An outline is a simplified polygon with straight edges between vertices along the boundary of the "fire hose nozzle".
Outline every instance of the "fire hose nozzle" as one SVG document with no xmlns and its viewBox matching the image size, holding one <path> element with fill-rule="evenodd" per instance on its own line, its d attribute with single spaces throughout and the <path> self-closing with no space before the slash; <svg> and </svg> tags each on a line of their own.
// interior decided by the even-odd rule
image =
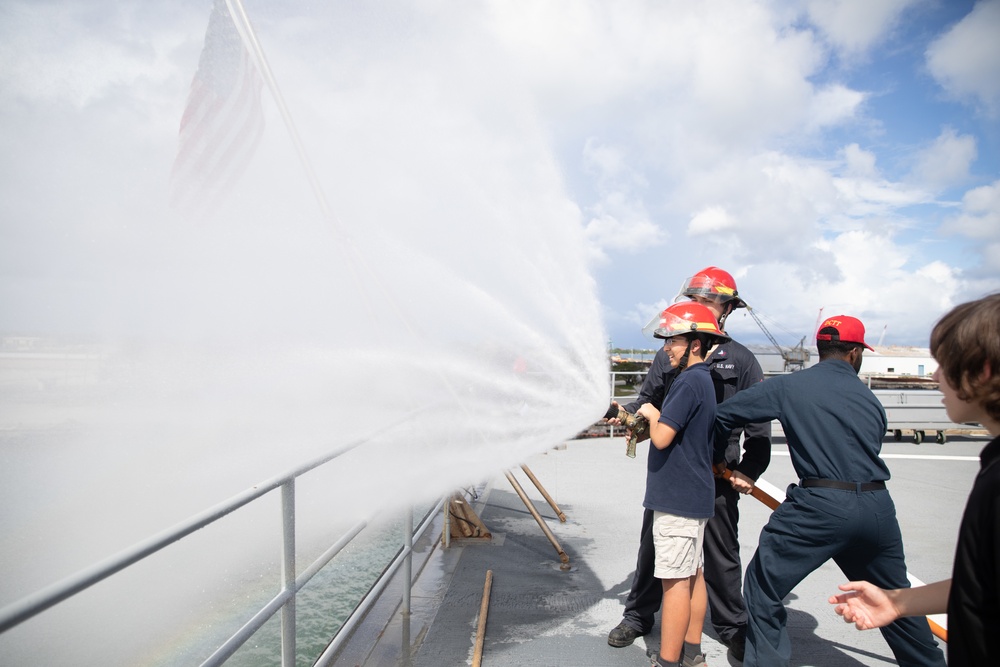
<svg viewBox="0 0 1000 667">
<path fill-rule="evenodd" d="M 604 419 L 618 419 L 629 431 L 630 435 L 627 441 L 626 454 L 629 458 L 635 458 L 636 454 L 636 446 L 638 439 L 648 434 L 649 428 L 649 422 L 642 416 L 630 413 L 619 406 L 612 404 L 605 415 Z"/>
</svg>

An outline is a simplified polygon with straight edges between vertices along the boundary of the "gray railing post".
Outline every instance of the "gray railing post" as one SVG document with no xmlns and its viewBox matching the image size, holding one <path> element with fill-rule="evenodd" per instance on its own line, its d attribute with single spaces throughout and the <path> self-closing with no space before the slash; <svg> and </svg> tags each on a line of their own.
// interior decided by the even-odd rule
<svg viewBox="0 0 1000 667">
<path fill-rule="evenodd" d="M 412 562 L 413 532 L 413 507 L 409 505 L 405 517 L 404 542 L 405 563 L 404 561 L 404 583 L 402 608 L 404 619 L 408 619 L 411 611 Z"/>
<path fill-rule="evenodd" d="M 295 531 L 295 479 L 291 478 L 282 485 L 282 517 L 283 533 L 282 586 L 284 591 L 291 593 L 281 610 L 282 667 L 295 667 L 296 655 L 296 571 L 295 560 L 296 556 Z"/>
<path fill-rule="evenodd" d="M 443 503 L 443 542 L 445 549 L 450 548 L 451 535 L 450 528 L 450 497 L 446 497 Z"/>
<path fill-rule="evenodd" d="M 405 517 L 404 540 L 404 553 L 406 554 L 403 569 L 404 582 L 401 617 L 401 638 L 402 642 L 401 653 L 404 659 L 404 664 L 409 664 L 411 608 L 412 566 L 413 538 L 413 505 L 407 508 Z"/>
<path fill-rule="evenodd" d="M 610 399 L 609 403 L 615 401 L 616 374 L 617 375 L 615 371 L 611 371 L 610 376 Z M 609 425 L 609 437 L 613 438 L 615 434 L 614 433 L 614 425 Z"/>
</svg>

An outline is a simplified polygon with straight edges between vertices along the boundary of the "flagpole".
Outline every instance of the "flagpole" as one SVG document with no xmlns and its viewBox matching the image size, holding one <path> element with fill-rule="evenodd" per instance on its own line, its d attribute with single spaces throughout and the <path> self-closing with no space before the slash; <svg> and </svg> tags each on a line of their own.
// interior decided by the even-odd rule
<svg viewBox="0 0 1000 667">
<path fill-rule="evenodd" d="M 272 94 L 290 136 L 308 180 L 324 216 L 339 229 L 339 225 L 332 215 L 322 188 L 301 141 L 295 125 L 273 74 L 241 0 L 225 0 L 240 36 Z"/>
</svg>

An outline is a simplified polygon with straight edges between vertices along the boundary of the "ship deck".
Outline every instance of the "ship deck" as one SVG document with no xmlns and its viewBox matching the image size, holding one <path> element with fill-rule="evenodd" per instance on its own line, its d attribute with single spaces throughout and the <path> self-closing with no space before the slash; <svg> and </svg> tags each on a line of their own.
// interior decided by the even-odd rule
<svg viewBox="0 0 1000 667">
<path fill-rule="evenodd" d="M 404 617 L 392 606 L 375 607 L 334 664 L 429 667 L 473 664 L 477 626 L 487 572 L 493 573 L 481 658 L 484 667 L 649 665 L 648 651 L 658 650 L 659 626 L 627 648 L 611 648 L 606 635 L 620 620 L 634 568 L 642 512 L 646 443 L 640 443 L 636 460 L 625 457 L 623 438 L 572 440 L 525 462 L 568 518 L 563 522 L 519 469 L 513 472 L 569 558 L 569 570 L 564 572 L 557 552 L 502 473 L 485 485 L 474 507 L 494 537 L 489 541 L 456 540 L 445 550 L 438 539 L 419 546 L 410 616 Z M 909 573 L 928 583 L 949 577 L 959 521 L 978 463 L 978 453 L 989 440 L 987 436 L 950 435 L 946 445 L 897 442 L 887 436 L 882 453 L 893 474 L 890 484 L 903 534 Z M 793 666 L 834 665 L 841 667 L 895 665 L 893 657 L 878 631 L 859 632 L 835 615 L 826 600 L 846 578 L 829 562 L 804 580 L 786 600 Z M 741 554 L 745 565 L 755 552 L 757 537 L 771 510 L 747 496 L 740 501 Z M 796 479 L 779 430 L 771 464 L 763 478 L 781 490 Z M 706 622 L 702 644 L 709 666 L 738 665 Z"/>
</svg>

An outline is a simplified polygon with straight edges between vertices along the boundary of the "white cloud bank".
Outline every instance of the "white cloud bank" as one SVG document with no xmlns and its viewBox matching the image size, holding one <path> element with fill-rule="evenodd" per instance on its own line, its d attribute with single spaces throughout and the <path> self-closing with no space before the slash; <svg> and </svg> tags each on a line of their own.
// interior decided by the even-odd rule
<svg viewBox="0 0 1000 667">
<path fill-rule="evenodd" d="M 805 3 L 809 18 L 823 33 L 832 46 L 849 58 L 857 57 L 863 54 L 895 27 L 903 12 L 921 0 L 876 0 L 861 2 L 854 0 L 811 0 Z"/>
<path fill-rule="evenodd" d="M 996 39 L 1000 31 L 1000 0 L 979 0 L 971 12 L 928 47 L 926 56 L 928 70 L 948 93 L 961 100 L 971 100 L 986 113 L 994 117 L 1000 114 L 1000 40 Z"/>
<path fill-rule="evenodd" d="M 878 49 L 894 50 L 911 39 L 909 21 L 929 10 L 918 1 L 749 3 L 718 1 L 692 5 L 626 6 L 617 12 L 589 3 L 547 3 L 523 13 L 519 4 L 495 5 L 499 32 L 515 53 L 561 145 L 567 145 L 586 126 L 588 145 L 600 145 L 637 187 L 620 187 L 610 198 L 605 179 L 579 176 L 574 186 L 583 209 L 594 211 L 588 238 L 599 242 L 600 276 L 620 293 L 633 285 L 647 285 L 672 297 L 678 278 L 706 265 L 720 264 L 741 275 L 763 310 L 780 311 L 790 327 L 808 332 L 815 307 L 807 302 L 825 292 L 850 306 L 855 289 L 847 268 L 865 284 L 893 286 L 882 313 L 874 299 L 855 304 L 880 319 L 908 320 L 892 327 L 896 340 L 921 344 L 931 324 L 947 305 L 1000 287 L 1000 281 L 980 277 L 996 252 L 992 245 L 956 245 L 966 236 L 964 221 L 944 228 L 964 190 L 983 181 L 976 164 L 985 150 L 974 131 L 957 129 L 907 100 L 908 126 L 918 117 L 925 125 L 923 138 L 894 144 L 895 117 L 873 116 L 872 91 L 846 83 L 851 67 L 865 68 Z M 965 33 L 976 45 L 950 60 L 952 79 L 937 75 L 945 89 L 961 77 L 981 107 L 998 76 L 970 76 L 994 64 L 992 39 Z M 654 292 L 631 308 L 610 306 L 606 314 L 613 326 L 640 326 L 644 304 L 658 303 Z M 980 5 L 928 49 L 928 59 L 966 26 L 986 26 L 993 8 Z M 787 305 L 783 279 L 791 273 L 808 286 L 801 303 Z M 891 77 L 880 83 L 879 96 L 898 85 Z M 856 242 L 872 243 L 880 252 L 858 252 Z M 554 16 L 564 10 L 571 16 L 566 30 Z M 922 61 L 899 77 L 920 77 Z M 907 316 L 903 304 L 924 304 Z M 571 172 L 573 155 L 561 157 Z"/>
</svg>

